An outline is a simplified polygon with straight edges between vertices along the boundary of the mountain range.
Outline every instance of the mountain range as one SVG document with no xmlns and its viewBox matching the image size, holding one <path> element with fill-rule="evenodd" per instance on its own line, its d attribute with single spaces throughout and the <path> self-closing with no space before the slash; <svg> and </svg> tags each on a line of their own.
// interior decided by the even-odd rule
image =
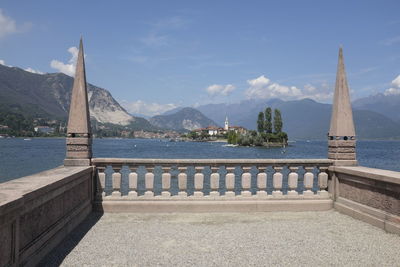
<svg viewBox="0 0 400 267">
<path fill-rule="evenodd" d="M 212 126 L 218 126 L 218 124 L 213 121 L 205 116 L 199 111 L 193 108 L 187 107 L 184 108 L 175 110 L 175 111 L 161 115 L 155 116 L 149 119 L 151 124 L 160 128 L 176 130 L 181 131 L 188 130 L 192 130 L 205 127 Z"/>
<path fill-rule="evenodd" d="M 278 99 L 271 99 L 269 100 L 246 100 L 236 104 L 210 104 L 197 107 L 197 109 L 216 122 L 223 122 L 228 115 L 230 125 L 237 125 L 245 127 L 249 129 L 256 129 L 256 124 L 257 116 L 260 111 L 264 111 L 266 107 L 281 109 L 284 126 L 283 127 L 291 139 L 325 139 L 328 133 L 332 106 L 328 104 L 319 103 L 310 99 L 306 99 L 290 101 L 285 101 Z M 367 107 L 357 103 L 353 109 L 353 113 L 357 136 L 361 139 L 389 139 L 400 138 L 400 122 L 386 116 L 385 112 L 393 112 L 384 110 L 379 111 L 367 110 Z M 374 106 L 371 100 L 368 104 Z M 358 103 L 363 103 L 363 98 Z M 400 98 L 398 103 L 400 104 Z"/>
<path fill-rule="evenodd" d="M 310 99 L 284 101 L 279 99 L 259 100 L 245 100 L 239 103 L 231 104 L 209 104 L 196 107 L 197 108 L 181 107 L 168 111 L 163 114 L 152 117 L 147 120 L 139 116 L 134 116 L 128 113 L 112 96 L 107 90 L 88 83 L 89 105 L 92 120 L 96 121 L 101 124 L 108 124 L 126 127 L 133 130 L 151 130 L 170 129 L 183 131 L 206 127 L 211 125 L 218 126 L 223 124 L 227 115 L 231 125 L 243 126 L 249 129 L 256 129 L 256 122 L 258 113 L 268 107 L 281 109 L 285 129 L 291 139 L 325 139 L 329 128 L 331 105 L 320 103 Z M 19 68 L 0 65 L 0 111 L 12 112 L 32 117 L 66 120 L 68 114 L 73 78 L 61 73 L 37 74 L 25 71 Z M 361 139 L 400 139 L 400 95 L 390 95 L 378 94 L 373 96 L 360 99 L 353 102 L 353 111 L 357 136 Z"/>
<path fill-rule="evenodd" d="M 73 78 L 62 73 L 37 74 L 26 71 L 16 67 L 11 67 L 0 65 L 0 111 L 4 111 L 18 113 L 29 117 L 66 120 L 69 111 L 70 99 L 73 82 Z M 107 90 L 88 83 L 89 108 L 90 108 L 91 119 L 103 124 L 113 124 L 121 126 L 128 126 L 133 129 L 153 129 L 154 127 L 146 120 L 142 118 L 130 115 L 112 96 Z"/>
</svg>

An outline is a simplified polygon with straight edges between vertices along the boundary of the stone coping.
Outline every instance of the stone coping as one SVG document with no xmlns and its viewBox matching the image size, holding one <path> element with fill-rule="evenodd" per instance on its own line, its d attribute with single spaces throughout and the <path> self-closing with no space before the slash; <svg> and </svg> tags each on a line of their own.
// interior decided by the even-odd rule
<svg viewBox="0 0 400 267">
<path fill-rule="evenodd" d="M 373 168 L 358 166 L 350 167 L 330 166 L 329 169 L 331 171 L 338 172 L 355 176 L 359 177 L 368 178 L 368 179 L 391 183 L 400 185 L 400 172 L 393 171 Z"/>
<path fill-rule="evenodd" d="M 217 166 L 226 165 L 300 165 L 315 165 L 328 166 L 333 165 L 333 161 L 328 159 L 163 159 L 141 158 L 92 158 L 92 164 L 96 166 L 99 165 L 167 165 L 219 165 Z"/>
<path fill-rule="evenodd" d="M 82 167 L 67 167 L 61 166 L 56 168 L 48 170 L 35 174 L 8 181 L 0 184 L 0 214 L 5 214 L 7 210 L 9 210 L 19 206 L 25 201 L 36 198 L 38 196 L 62 186 L 70 182 L 76 178 L 82 176 L 82 174 L 89 173 L 94 169 L 90 166 Z"/>
</svg>

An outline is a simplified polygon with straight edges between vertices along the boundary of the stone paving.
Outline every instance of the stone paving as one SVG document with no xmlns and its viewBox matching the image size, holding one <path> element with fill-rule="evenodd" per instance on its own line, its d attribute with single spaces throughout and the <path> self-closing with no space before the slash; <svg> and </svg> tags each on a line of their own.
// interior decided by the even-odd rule
<svg viewBox="0 0 400 267">
<path fill-rule="evenodd" d="M 189 266 L 351 266 L 400 266 L 400 236 L 387 233 L 382 230 L 332 210 L 325 212 L 282 212 L 260 213 L 213 213 L 191 214 L 186 213 L 158 214 L 132 214 L 122 213 L 92 214 L 68 237 L 42 261 L 41 266 Z"/>
</svg>

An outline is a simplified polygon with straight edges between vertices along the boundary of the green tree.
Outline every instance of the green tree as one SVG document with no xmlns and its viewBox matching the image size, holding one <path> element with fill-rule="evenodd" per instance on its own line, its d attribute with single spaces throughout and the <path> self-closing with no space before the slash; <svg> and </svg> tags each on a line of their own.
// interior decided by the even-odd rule
<svg viewBox="0 0 400 267">
<path fill-rule="evenodd" d="M 281 133 L 282 131 L 283 124 L 280 110 L 279 109 L 275 109 L 274 112 L 274 132 L 277 133 Z"/>
<path fill-rule="evenodd" d="M 264 114 L 263 112 L 259 112 L 258 116 L 257 125 L 257 129 L 259 133 L 263 132 L 264 130 L 264 125 L 265 123 L 264 118 Z"/>
<path fill-rule="evenodd" d="M 272 109 L 269 107 L 267 107 L 265 111 L 265 122 L 264 129 L 266 133 L 272 133 Z"/>
</svg>

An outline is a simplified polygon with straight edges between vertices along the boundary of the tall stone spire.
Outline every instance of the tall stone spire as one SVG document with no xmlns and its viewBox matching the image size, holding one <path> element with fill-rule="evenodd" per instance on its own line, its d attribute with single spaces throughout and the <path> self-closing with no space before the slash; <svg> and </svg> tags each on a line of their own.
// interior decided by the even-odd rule
<svg viewBox="0 0 400 267">
<path fill-rule="evenodd" d="M 336 161 L 335 164 L 348 165 L 355 165 L 357 164 L 355 151 L 356 139 L 353 117 L 348 84 L 347 81 L 344 63 L 342 47 L 340 46 L 336 81 L 330 126 L 329 135 L 329 141 L 328 158 Z"/>
<path fill-rule="evenodd" d="M 84 55 L 82 37 L 80 41 L 79 51 L 77 60 L 75 76 L 73 86 L 71 99 L 66 142 L 67 144 L 67 154 L 63 165 L 70 166 L 75 166 L 90 165 L 90 160 L 92 155 L 91 146 L 92 141 L 91 136 L 91 130 L 89 109 L 87 89 L 85 70 Z"/>
</svg>

